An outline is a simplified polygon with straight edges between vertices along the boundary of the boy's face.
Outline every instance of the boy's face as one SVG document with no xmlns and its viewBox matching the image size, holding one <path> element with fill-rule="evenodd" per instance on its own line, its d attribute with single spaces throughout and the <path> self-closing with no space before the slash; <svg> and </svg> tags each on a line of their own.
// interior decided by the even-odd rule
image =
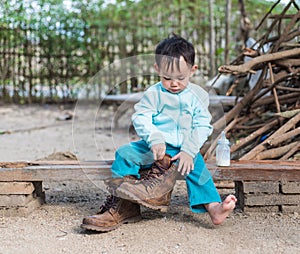
<svg viewBox="0 0 300 254">
<path fill-rule="evenodd" d="M 194 74 L 197 69 L 197 65 L 192 66 L 186 63 L 186 62 L 183 57 L 180 57 L 179 62 L 179 70 L 177 67 L 177 63 L 173 62 L 173 69 L 170 64 L 169 66 L 163 63 L 163 60 L 160 69 L 157 64 L 155 64 L 155 68 L 161 79 L 162 84 L 165 89 L 174 94 L 179 93 L 184 90 L 187 86 L 189 81 L 189 78 Z"/>
</svg>

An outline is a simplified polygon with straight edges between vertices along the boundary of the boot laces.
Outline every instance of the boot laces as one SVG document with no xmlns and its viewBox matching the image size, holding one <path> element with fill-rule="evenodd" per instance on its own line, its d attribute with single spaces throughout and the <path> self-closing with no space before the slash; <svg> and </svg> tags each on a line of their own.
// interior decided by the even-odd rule
<svg viewBox="0 0 300 254">
<path fill-rule="evenodd" d="M 120 198 L 117 197 L 113 195 L 108 195 L 110 196 L 107 196 L 105 201 L 104 202 L 102 206 L 101 204 L 98 214 L 101 214 L 107 211 L 111 208 L 116 209 L 118 203 L 120 199 Z"/>
<path fill-rule="evenodd" d="M 154 164 L 154 165 L 148 173 L 143 177 L 143 181 L 145 185 L 151 187 L 149 188 L 153 188 L 159 181 L 158 177 L 164 174 L 167 170 L 168 169 L 161 167 L 159 164 L 155 163 Z"/>
</svg>

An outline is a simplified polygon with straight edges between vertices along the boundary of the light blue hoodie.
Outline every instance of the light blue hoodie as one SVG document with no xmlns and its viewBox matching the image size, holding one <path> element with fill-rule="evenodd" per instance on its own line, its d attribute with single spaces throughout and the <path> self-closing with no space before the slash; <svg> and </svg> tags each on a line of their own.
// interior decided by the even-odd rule
<svg viewBox="0 0 300 254">
<path fill-rule="evenodd" d="M 209 97 L 207 92 L 199 86 L 191 83 L 182 91 L 176 94 L 171 93 L 164 88 L 160 82 L 146 90 L 141 100 L 135 106 L 135 112 L 132 117 L 133 124 L 138 135 L 141 138 L 148 144 L 149 148 L 154 144 L 167 143 L 175 147 L 180 147 L 181 151 L 187 152 L 194 158 L 197 153 L 212 132 L 212 127 L 210 123 L 211 119 L 211 115 L 208 109 L 209 101 Z"/>
</svg>

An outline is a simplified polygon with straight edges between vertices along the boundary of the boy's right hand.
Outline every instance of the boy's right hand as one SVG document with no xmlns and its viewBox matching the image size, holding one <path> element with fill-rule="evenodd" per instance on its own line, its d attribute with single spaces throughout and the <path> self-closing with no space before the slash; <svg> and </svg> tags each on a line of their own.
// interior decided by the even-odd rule
<svg viewBox="0 0 300 254">
<path fill-rule="evenodd" d="M 166 150 L 166 145 L 163 143 L 159 144 L 156 144 L 151 147 L 151 151 L 152 151 L 155 162 L 157 160 L 162 160 L 165 154 Z"/>
</svg>

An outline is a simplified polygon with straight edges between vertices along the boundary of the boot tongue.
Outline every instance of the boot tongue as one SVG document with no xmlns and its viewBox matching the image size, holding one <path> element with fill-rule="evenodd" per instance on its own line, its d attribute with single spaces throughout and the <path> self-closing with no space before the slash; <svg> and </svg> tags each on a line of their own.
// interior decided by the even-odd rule
<svg viewBox="0 0 300 254">
<path fill-rule="evenodd" d="M 165 154 L 164 158 L 161 160 L 157 160 L 155 163 L 158 167 L 165 170 L 169 169 L 169 168 L 171 164 L 171 156 L 167 154 Z"/>
</svg>

